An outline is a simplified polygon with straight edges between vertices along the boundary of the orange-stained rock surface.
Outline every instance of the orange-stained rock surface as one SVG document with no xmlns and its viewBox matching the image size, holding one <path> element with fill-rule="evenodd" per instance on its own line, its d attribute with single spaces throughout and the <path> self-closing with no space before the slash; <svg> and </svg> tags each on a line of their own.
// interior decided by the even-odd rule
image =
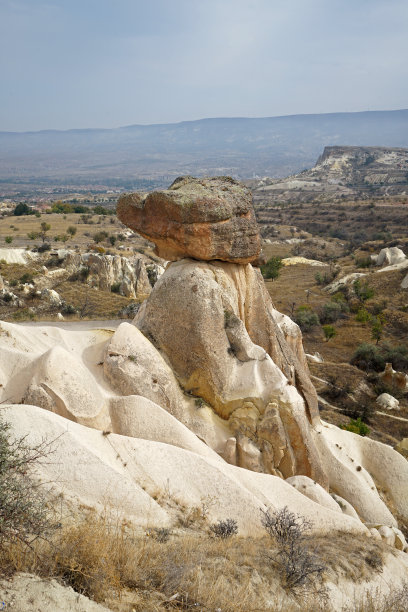
<svg viewBox="0 0 408 612">
<path fill-rule="evenodd" d="M 240 183 L 229 177 L 214 177 L 197 179 L 189 176 L 179 178 L 166 190 L 153 192 L 144 196 L 137 193 L 125 194 L 120 197 L 117 206 L 117 215 L 123 223 L 149 240 L 155 243 L 157 255 L 167 260 L 174 261 L 188 257 L 205 261 L 220 260 L 236 263 L 249 263 L 258 259 L 261 249 L 261 243 L 252 203 L 252 196 L 250 190 Z"/>
</svg>

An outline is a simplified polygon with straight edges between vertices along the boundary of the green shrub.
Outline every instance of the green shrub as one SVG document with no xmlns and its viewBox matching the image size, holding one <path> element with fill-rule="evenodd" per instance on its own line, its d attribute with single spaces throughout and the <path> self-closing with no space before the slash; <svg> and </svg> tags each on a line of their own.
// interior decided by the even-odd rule
<svg viewBox="0 0 408 612">
<path fill-rule="evenodd" d="M 120 293 L 121 283 L 122 282 L 118 282 L 111 285 L 111 292 L 118 294 Z"/>
<path fill-rule="evenodd" d="M 94 234 L 93 239 L 95 242 L 95 243 L 99 243 L 107 239 L 108 238 L 108 234 L 106 231 L 102 230 L 103 231 L 97 232 L 98 233 Z"/>
<path fill-rule="evenodd" d="M 350 309 L 344 292 L 340 291 L 338 291 L 331 297 L 331 301 L 340 305 L 341 311 L 343 313 L 347 313 L 351 310 Z"/>
<path fill-rule="evenodd" d="M 5 239 L 6 244 L 11 244 L 13 241 L 13 237 L 11 236 L 6 236 Z"/>
<path fill-rule="evenodd" d="M 373 370 L 379 372 L 384 370 L 386 363 L 391 363 L 395 370 L 408 370 L 408 347 L 404 345 L 392 346 L 389 345 L 379 346 L 367 343 L 361 343 L 357 348 L 350 362 L 353 365 L 365 370 Z"/>
<path fill-rule="evenodd" d="M 370 258 L 372 257 L 360 257 L 355 260 L 355 263 L 358 268 L 367 268 L 375 265 L 375 261 Z"/>
<path fill-rule="evenodd" d="M 30 215 L 34 214 L 34 210 L 29 207 L 26 203 L 20 203 L 18 204 L 17 204 L 13 212 L 14 216 Z"/>
<path fill-rule="evenodd" d="M 361 307 L 360 307 L 357 312 L 356 317 L 356 321 L 360 322 L 361 323 L 366 323 L 370 321 L 371 321 L 371 315 L 365 308 Z"/>
<path fill-rule="evenodd" d="M 319 318 L 317 314 L 312 310 L 310 306 L 302 306 L 297 309 L 295 316 L 295 322 L 298 324 L 302 331 L 308 332 L 315 326 L 320 324 Z"/>
<path fill-rule="evenodd" d="M 323 331 L 327 342 L 328 341 L 337 335 L 337 331 L 333 325 L 327 324 L 322 326 Z"/>
<path fill-rule="evenodd" d="M 358 346 L 350 362 L 352 365 L 356 365 L 359 369 L 381 371 L 384 370 L 386 362 L 380 348 L 371 344 L 363 343 Z"/>
<path fill-rule="evenodd" d="M 335 276 L 335 273 L 331 271 L 331 272 L 327 273 L 327 272 L 323 274 L 323 275 L 319 272 L 315 274 L 315 279 L 318 285 L 326 285 L 332 282 Z"/>
<path fill-rule="evenodd" d="M 353 290 L 357 298 L 361 301 L 366 301 L 374 296 L 374 290 L 368 286 L 367 282 L 363 283 L 359 280 L 361 279 L 356 279 L 353 284 Z"/>
<path fill-rule="evenodd" d="M 269 259 L 265 265 L 261 266 L 261 270 L 262 276 L 266 279 L 271 279 L 273 280 L 279 277 L 280 270 L 283 264 L 282 262 L 282 258 L 276 256 Z"/>
<path fill-rule="evenodd" d="M 28 283 L 32 283 L 33 279 L 33 274 L 26 272 L 19 279 L 22 284 Z"/>
<path fill-rule="evenodd" d="M 337 321 L 341 317 L 342 313 L 342 305 L 338 302 L 332 301 L 324 304 L 321 310 L 319 319 L 323 323 L 333 323 Z"/>
<path fill-rule="evenodd" d="M 363 437 L 369 434 L 370 430 L 366 424 L 362 421 L 360 416 L 356 419 L 350 419 L 349 423 L 345 425 L 340 425 L 341 429 L 357 434 Z"/>
</svg>

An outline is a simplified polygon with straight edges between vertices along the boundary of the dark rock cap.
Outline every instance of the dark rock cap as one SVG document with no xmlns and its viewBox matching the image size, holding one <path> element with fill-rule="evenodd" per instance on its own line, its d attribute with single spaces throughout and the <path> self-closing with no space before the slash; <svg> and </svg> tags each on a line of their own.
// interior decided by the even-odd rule
<svg viewBox="0 0 408 612">
<path fill-rule="evenodd" d="M 153 192 L 143 196 L 137 193 L 125 194 L 120 197 L 117 206 L 117 215 L 123 223 L 149 240 L 155 243 L 157 254 L 164 259 L 172 261 L 188 257 L 203 260 L 221 260 L 236 263 L 248 263 L 256 260 L 260 254 L 261 242 L 253 208 L 251 191 L 244 185 L 230 177 L 195 178 L 190 176 L 178 177 L 167 190 Z"/>
</svg>

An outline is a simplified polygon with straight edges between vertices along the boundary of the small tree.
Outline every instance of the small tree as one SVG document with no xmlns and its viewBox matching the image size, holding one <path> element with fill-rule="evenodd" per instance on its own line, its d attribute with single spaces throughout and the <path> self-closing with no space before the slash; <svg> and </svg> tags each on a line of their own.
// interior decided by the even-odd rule
<svg viewBox="0 0 408 612">
<path fill-rule="evenodd" d="M 67 233 L 72 237 L 77 233 L 77 228 L 73 226 L 69 226 L 67 229 Z"/>
<path fill-rule="evenodd" d="M 51 225 L 47 223 L 45 222 L 46 221 L 42 222 L 40 226 L 40 230 L 39 234 L 41 237 L 44 243 L 47 236 L 47 232 L 51 229 Z"/>
<path fill-rule="evenodd" d="M 18 204 L 17 205 L 12 213 L 16 216 L 29 215 L 34 214 L 34 211 L 25 203 L 22 202 Z"/>
<path fill-rule="evenodd" d="M 378 344 L 382 337 L 383 332 L 386 321 L 385 322 L 385 317 L 381 312 L 380 314 L 372 319 L 371 328 L 371 337 L 376 341 L 376 345 Z"/>
<path fill-rule="evenodd" d="M 282 262 L 282 258 L 276 256 L 269 259 L 265 265 L 261 266 L 261 270 L 262 276 L 266 279 L 271 279 L 273 280 L 279 277 L 280 270 L 283 264 Z"/>
</svg>

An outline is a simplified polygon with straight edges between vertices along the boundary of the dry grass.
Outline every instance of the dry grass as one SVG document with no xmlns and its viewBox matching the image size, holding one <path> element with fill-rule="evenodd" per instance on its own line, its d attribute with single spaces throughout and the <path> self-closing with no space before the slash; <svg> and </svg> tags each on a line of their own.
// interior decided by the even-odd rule
<svg viewBox="0 0 408 612">
<path fill-rule="evenodd" d="M 174 532 L 166 542 L 159 541 L 153 529 L 145 533 L 135 532 L 127 523 L 107 512 L 103 517 L 89 511 L 84 519 L 67 525 L 60 530 L 51 543 L 40 543 L 33 551 L 16 545 L 1 551 L 0 562 L 3 572 L 26 571 L 43 576 L 57 577 L 64 583 L 95 600 L 106 604 L 116 612 L 159 610 L 167 608 L 198 609 L 204 611 L 245 612 L 269 609 L 287 611 L 298 609 L 299 595 L 285 592 L 281 585 L 278 569 L 271 559 L 275 556 L 274 544 L 269 537 L 255 539 L 236 536 L 226 540 L 211 537 L 204 531 Z M 372 578 L 374 573 L 381 570 L 384 554 L 389 548 L 363 536 L 333 533 L 328 537 L 313 537 L 311 541 L 327 568 L 327 578 L 339 577 L 359 582 Z M 326 609 L 324 603 L 313 600 L 313 594 L 301 592 L 301 609 L 316 611 Z"/>
<path fill-rule="evenodd" d="M 47 240 L 56 248 L 72 248 L 77 245 L 83 250 L 94 244 L 92 236 L 97 232 L 106 231 L 109 235 L 121 233 L 126 227 L 113 215 L 90 215 L 92 223 L 83 223 L 80 214 L 71 213 L 66 215 L 54 213 L 48 214 L 43 213 L 40 218 L 33 215 L 17 217 L 13 215 L 0 219 L 0 247 L 23 248 L 37 246 L 42 243 L 41 237 L 34 240 L 28 239 L 28 232 L 39 232 L 41 223 L 44 221 L 52 226 L 47 233 Z M 131 248 L 147 248 L 147 241 L 136 234 L 130 238 L 122 243 Z M 60 241 L 56 242 L 53 238 L 67 234 L 69 239 L 65 243 Z M 68 226 L 73 226 L 78 230 L 72 238 L 67 233 Z M 5 243 L 5 236 L 13 236 L 13 241 L 10 246 Z M 102 246 L 106 248 L 115 251 L 109 244 L 104 242 Z"/>
<path fill-rule="evenodd" d="M 119 311 L 136 300 L 106 291 L 100 289 L 96 290 L 89 287 L 86 283 L 66 281 L 57 286 L 56 289 L 63 300 L 68 304 L 72 305 L 82 313 L 83 318 L 90 318 L 101 319 L 105 318 L 116 317 Z"/>
</svg>

